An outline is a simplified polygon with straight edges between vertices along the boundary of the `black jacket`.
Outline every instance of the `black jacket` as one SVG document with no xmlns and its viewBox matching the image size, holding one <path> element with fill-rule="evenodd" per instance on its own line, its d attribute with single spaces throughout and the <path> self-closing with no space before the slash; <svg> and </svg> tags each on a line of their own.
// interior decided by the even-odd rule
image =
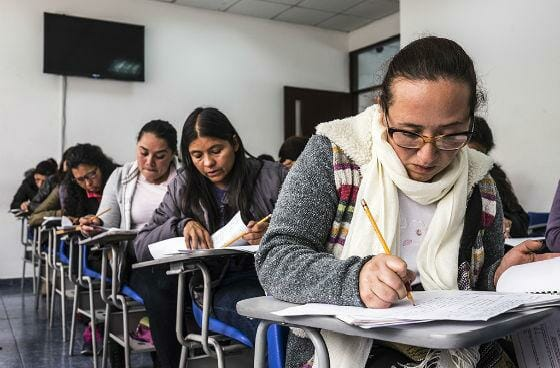
<svg viewBox="0 0 560 368">
<path fill-rule="evenodd" d="M 10 209 L 19 209 L 21 204 L 26 201 L 31 200 L 37 193 L 38 189 L 35 183 L 34 176 L 34 170 L 30 170 L 25 173 L 25 178 L 16 192 L 10 205 Z"/>
</svg>

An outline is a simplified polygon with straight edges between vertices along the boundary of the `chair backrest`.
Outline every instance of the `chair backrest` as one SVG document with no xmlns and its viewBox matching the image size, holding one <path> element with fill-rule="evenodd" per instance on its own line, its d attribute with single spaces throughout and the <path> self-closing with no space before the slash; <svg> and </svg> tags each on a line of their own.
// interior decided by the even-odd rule
<svg viewBox="0 0 560 368">
<path fill-rule="evenodd" d="M 528 212 L 529 220 L 529 226 L 532 226 L 544 224 L 546 225 L 549 216 L 549 212 Z"/>
<path fill-rule="evenodd" d="M 544 235 L 549 215 L 549 212 L 528 212 L 529 220 L 528 232 L 530 236 L 539 236 Z"/>
</svg>

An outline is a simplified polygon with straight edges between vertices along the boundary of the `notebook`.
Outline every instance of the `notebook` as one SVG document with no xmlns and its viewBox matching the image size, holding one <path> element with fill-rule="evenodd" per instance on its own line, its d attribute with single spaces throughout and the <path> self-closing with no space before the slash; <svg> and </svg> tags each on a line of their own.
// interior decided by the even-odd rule
<svg viewBox="0 0 560 368">
<path fill-rule="evenodd" d="M 560 310 L 541 323 L 513 334 L 512 338 L 519 367 L 524 368 L 560 368 Z M 511 267 L 503 273 L 498 281 L 496 290 L 502 292 L 521 292 L 556 295 L 560 294 L 560 257 L 547 260 L 520 265 Z"/>
</svg>

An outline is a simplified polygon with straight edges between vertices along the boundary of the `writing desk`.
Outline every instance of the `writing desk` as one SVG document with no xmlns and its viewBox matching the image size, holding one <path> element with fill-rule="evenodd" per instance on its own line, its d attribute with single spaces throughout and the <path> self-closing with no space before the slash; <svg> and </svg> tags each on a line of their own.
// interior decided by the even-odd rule
<svg viewBox="0 0 560 368">
<path fill-rule="evenodd" d="M 199 249 L 158 259 L 139 263 L 132 265 L 133 269 L 165 265 L 169 265 L 169 270 L 166 275 L 178 275 L 177 298 L 176 321 L 176 333 L 178 341 L 182 345 L 181 358 L 179 367 L 186 367 L 187 352 L 187 348 L 191 346 L 189 342 L 192 341 L 200 343 L 205 353 L 217 359 L 219 368 L 225 367 L 225 363 L 224 352 L 246 348 L 241 344 L 235 343 L 225 346 L 221 346 L 218 340 L 209 335 L 209 322 L 211 303 L 211 281 L 210 271 L 204 262 L 219 257 L 227 257 L 235 255 L 251 254 L 252 253 L 231 249 L 213 249 L 209 250 Z M 202 273 L 204 289 L 202 308 L 203 313 L 201 330 L 201 334 L 194 334 L 190 333 L 185 336 L 183 330 L 185 314 L 184 313 L 184 304 L 185 292 L 188 287 L 186 284 L 186 274 L 197 271 Z M 213 349 L 208 346 L 212 345 Z"/>
<path fill-rule="evenodd" d="M 266 333 L 269 325 L 274 323 L 303 329 L 314 344 L 317 359 L 320 368 L 330 368 L 330 363 L 327 348 L 319 330 L 324 329 L 347 335 L 364 337 L 379 340 L 437 349 L 448 349 L 463 348 L 481 344 L 512 333 L 541 321 L 559 310 L 558 308 L 545 308 L 522 312 L 515 312 L 502 314 L 485 322 L 471 322 L 443 321 L 366 329 L 350 325 L 334 317 L 328 316 L 312 316 L 284 317 L 271 314 L 276 311 L 297 305 L 292 303 L 284 302 L 269 296 L 265 296 L 243 300 L 237 303 L 237 310 L 240 315 L 261 320 L 257 331 L 255 349 L 255 368 L 265 367 Z"/>
</svg>

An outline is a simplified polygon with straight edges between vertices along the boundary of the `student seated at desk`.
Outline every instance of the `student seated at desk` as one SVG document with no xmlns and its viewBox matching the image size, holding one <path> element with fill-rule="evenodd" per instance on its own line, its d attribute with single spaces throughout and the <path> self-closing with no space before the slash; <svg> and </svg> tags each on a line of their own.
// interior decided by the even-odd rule
<svg viewBox="0 0 560 368">
<path fill-rule="evenodd" d="M 72 147 L 67 157 L 67 163 L 68 171 L 61 185 L 60 193 L 60 199 L 64 215 L 69 217 L 74 223 L 78 222 L 79 218 L 89 214 L 97 212 L 105 184 L 110 175 L 118 165 L 105 155 L 99 146 L 86 143 L 87 144 L 78 144 Z M 88 326 L 84 331 L 83 337 L 84 341 L 81 353 L 88 356 L 92 353 L 91 334 L 91 330 Z M 93 254 L 89 253 L 88 262 L 95 270 L 100 270 L 100 259 L 99 254 Z"/>
<path fill-rule="evenodd" d="M 490 172 L 490 174 L 494 180 L 502 202 L 504 217 L 503 225 L 504 227 L 504 237 L 527 237 L 529 219 L 528 215 L 520 204 L 515 194 L 511 183 L 502 169 L 498 164 L 494 164 Z M 491 129 L 484 118 L 475 115 L 474 122 L 474 131 L 468 144 L 469 147 L 477 150 L 487 155 L 495 146 Z"/>
<path fill-rule="evenodd" d="M 243 237 L 251 244 L 258 244 L 267 227 L 267 222 L 255 226 L 255 222 L 272 212 L 286 172 L 279 163 L 257 160 L 246 152 L 240 137 L 226 116 L 215 108 L 197 108 L 188 117 L 183 128 L 180 148 L 184 170 L 169 185 L 168 192 L 151 220 L 140 232 L 134 242 L 138 261 L 152 260 L 148 245 L 169 238 L 184 236 L 186 248 L 197 249 L 212 248 L 211 234 L 223 226 L 239 211 L 248 227 L 249 233 Z M 253 257 L 230 258 L 225 269 L 222 261 L 218 264 L 208 264 L 213 275 L 226 272 L 213 291 L 213 313 L 219 320 L 235 327 L 254 341 L 258 321 L 252 321 L 237 314 L 235 307 L 237 300 L 264 295 L 255 273 Z M 175 311 L 156 319 L 150 318 L 153 334 L 155 326 L 170 326 L 164 329 L 165 336 L 159 336 L 169 357 L 167 362 L 160 361 L 163 366 L 178 367 L 181 348 L 175 336 Z M 165 297 L 154 302 L 170 305 L 172 310 L 176 304 L 176 277 L 168 277 L 168 286 L 158 283 L 159 289 Z M 157 344 L 157 336 L 154 334 L 159 358 L 163 357 Z"/>
<path fill-rule="evenodd" d="M 284 141 L 279 150 L 279 162 L 283 164 L 288 170 L 293 166 L 308 142 L 309 138 L 300 136 L 291 136 Z"/>
<path fill-rule="evenodd" d="M 393 57 L 383 82 L 379 102 L 356 116 L 320 125 L 285 182 L 270 224 L 256 257 L 256 265 L 263 288 L 275 298 L 295 303 L 313 302 L 386 309 L 407 295 L 406 282 L 412 282 L 414 289 L 439 290 L 494 290 L 496 281 L 504 270 L 512 265 L 551 257 L 532 253 L 541 243 L 529 241 L 504 255 L 501 203 L 493 180 L 489 173 L 493 163 L 489 157 L 466 147 L 473 128 L 472 123 L 480 98 L 472 60 L 457 43 L 443 38 L 427 37 L 410 43 Z M 422 367 L 452 366 L 451 359 L 462 367 L 511 367 L 509 358 L 495 342 L 453 351 L 431 351 L 426 349 L 327 333 L 326 340 L 333 368 L 390 367 L 399 363 Z M 312 344 L 302 336 L 291 334 L 288 342 L 286 367 L 301 367 L 314 357 Z M 362 199 L 366 200 L 393 254 L 385 254 L 366 215 L 360 205 Z"/>
<path fill-rule="evenodd" d="M 25 177 L 13 198 L 9 209 L 20 209 L 25 212 L 29 211 L 28 206 L 31 199 L 36 195 L 38 190 L 41 188 L 47 177 L 55 173 L 57 169 L 57 162 L 51 158 L 40 162 L 34 169 L 25 172 Z"/>
<path fill-rule="evenodd" d="M 36 194 L 30 201 L 28 205 L 28 210 L 33 213 L 49 195 L 60 183 L 63 179 L 67 171 L 67 167 L 66 160 L 68 154 L 71 148 L 68 148 L 63 154 L 59 165 L 57 170 L 53 174 L 46 177 L 42 186 L 38 190 Z"/>
<path fill-rule="evenodd" d="M 97 212 L 101 200 L 104 187 L 110 175 L 118 165 L 105 155 L 99 146 L 86 143 L 73 146 L 67 157 L 67 165 L 69 170 L 64 179 L 61 186 L 60 198 L 64 215 L 70 217 L 73 221 L 77 223 L 80 217 Z"/>
<path fill-rule="evenodd" d="M 104 190 L 99 209 L 103 211 L 110 208 L 111 210 L 99 217 L 86 216 L 81 218 L 82 231 L 91 236 L 98 232 L 90 225 L 96 225 L 110 228 L 115 227 L 127 230 L 142 228 L 151 218 L 154 211 L 160 204 L 167 190 L 167 186 L 176 176 L 178 166 L 177 155 L 177 133 L 174 127 L 166 121 L 160 120 L 153 120 L 144 125 L 138 134 L 136 148 L 136 160 L 114 170 L 108 180 Z M 157 285 L 161 283 L 165 284 L 169 278 L 164 271 L 151 273 L 145 270 L 129 271 L 125 270 L 128 281 L 132 288 L 142 296 L 149 316 L 151 320 L 157 320 L 174 314 L 176 306 L 171 303 L 161 303 L 161 298 L 150 296 L 154 293 L 160 297 L 160 289 Z M 109 355 L 112 368 L 124 366 L 124 349 L 116 343 L 110 343 L 111 354 Z M 151 325 L 157 349 L 160 341 L 159 337 L 161 333 L 160 325 L 152 323 Z M 131 265 L 137 261 L 131 246 L 127 251 L 127 264 Z M 174 325 L 163 325 L 169 328 L 174 332 Z M 161 356 L 167 359 L 166 353 L 163 349 Z M 172 292 L 176 294 L 176 287 Z"/>
<path fill-rule="evenodd" d="M 546 240 L 546 244 L 549 249 L 555 252 L 560 252 L 560 182 L 559 182 L 553 201 L 549 215 L 545 234 Z"/>
</svg>

